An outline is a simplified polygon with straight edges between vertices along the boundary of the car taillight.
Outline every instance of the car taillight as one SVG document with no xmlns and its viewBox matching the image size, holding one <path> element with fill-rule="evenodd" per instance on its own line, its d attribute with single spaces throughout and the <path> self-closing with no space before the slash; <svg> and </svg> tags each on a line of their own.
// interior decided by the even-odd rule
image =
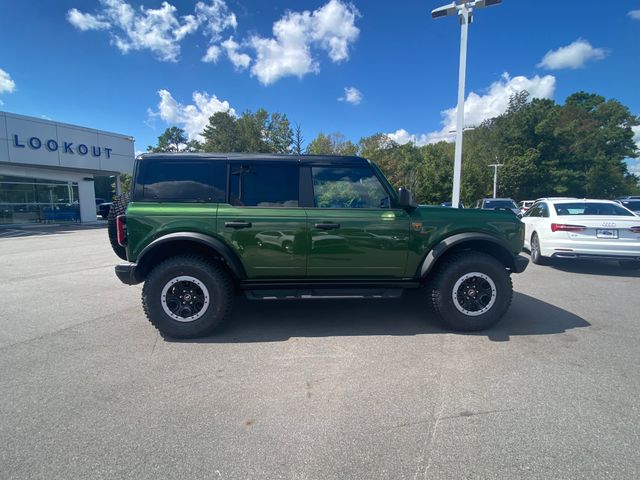
<svg viewBox="0 0 640 480">
<path fill-rule="evenodd" d="M 119 215 L 116 220 L 117 232 L 117 238 L 118 244 L 124 247 L 127 243 L 126 215 Z"/>
<path fill-rule="evenodd" d="M 631 226 L 629 230 L 633 233 L 640 233 L 640 226 Z"/>
<path fill-rule="evenodd" d="M 571 232 L 577 232 L 584 231 L 587 227 L 579 225 L 563 224 L 559 224 L 553 223 L 552 222 L 551 227 L 552 232 L 562 231 Z"/>
</svg>

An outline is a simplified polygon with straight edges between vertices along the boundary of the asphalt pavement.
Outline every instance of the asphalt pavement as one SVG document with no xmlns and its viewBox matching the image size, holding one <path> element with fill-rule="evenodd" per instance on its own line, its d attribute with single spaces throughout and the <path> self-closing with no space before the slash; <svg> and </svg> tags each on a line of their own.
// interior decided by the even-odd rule
<svg viewBox="0 0 640 480">
<path fill-rule="evenodd" d="M 112 271 L 118 260 L 110 249 L 104 228 L 33 228 L 28 235 L 0 235 L 0 479 L 165 479 L 552 479 L 640 479 L 640 273 L 623 271 L 607 262 L 582 264 L 566 263 L 551 267 L 530 266 L 523 274 L 513 276 L 516 294 L 510 311 L 498 326 L 478 334 L 455 334 L 437 324 L 418 291 L 397 300 L 370 300 L 251 302 L 239 298 L 228 327 L 217 335 L 195 341 L 172 341 L 162 338 L 145 319 L 140 302 L 141 287 L 121 285 Z"/>
</svg>

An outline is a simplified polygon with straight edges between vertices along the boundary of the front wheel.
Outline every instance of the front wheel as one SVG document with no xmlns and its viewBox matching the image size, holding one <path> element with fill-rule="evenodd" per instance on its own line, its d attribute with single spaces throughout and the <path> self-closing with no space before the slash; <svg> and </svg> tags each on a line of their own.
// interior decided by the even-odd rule
<svg viewBox="0 0 640 480">
<path fill-rule="evenodd" d="M 143 308 L 148 319 L 160 332 L 174 338 L 193 338 L 209 334 L 224 321 L 230 311 L 233 297 L 232 283 L 224 268 L 202 257 L 190 255 L 180 255 L 166 260 L 155 267 L 145 281 L 142 293 Z"/>
<path fill-rule="evenodd" d="M 512 299 L 513 289 L 510 274 L 502 263 L 490 255 L 479 252 L 465 252 L 450 256 L 438 268 L 430 290 L 431 294 L 431 302 L 436 313 L 440 318 L 453 329 L 463 331 L 475 331 L 482 330 L 491 326 L 499 321 L 509 307 Z"/>
</svg>

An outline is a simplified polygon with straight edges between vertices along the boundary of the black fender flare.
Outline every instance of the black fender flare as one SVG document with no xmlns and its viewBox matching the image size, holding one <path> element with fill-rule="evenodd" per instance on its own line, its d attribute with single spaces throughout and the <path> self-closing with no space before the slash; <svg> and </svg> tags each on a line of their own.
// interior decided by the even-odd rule
<svg viewBox="0 0 640 480">
<path fill-rule="evenodd" d="M 137 257 L 136 263 L 140 265 L 144 263 L 144 258 L 152 252 L 158 247 L 172 242 L 185 241 L 193 241 L 204 245 L 210 248 L 220 255 L 234 275 L 240 280 L 246 279 L 246 273 L 243 265 L 238 257 L 228 245 L 216 238 L 203 234 L 192 232 L 175 232 L 160 237 L 148 244 L 140 253 Z"/>
<path fill-rule="evenodd" d="M 503 240 L 491 235 L 479 232 L 466 232 L 452 235 L 443 239 L 430 250 L 421 263 L 417 274 L 418 278 L 424 278 L 434 266 L 439 258 L 450 249 L 456 246 L 470 241 L 479 240 L 485 242 L 489 242 L 503 249 L 505 254 L 505 258 L 511 259 L 510 264 L 505 266 L 509 268 L 514 268 L 513 254 L 510 250 L 509 245 Z"/>
</svg>

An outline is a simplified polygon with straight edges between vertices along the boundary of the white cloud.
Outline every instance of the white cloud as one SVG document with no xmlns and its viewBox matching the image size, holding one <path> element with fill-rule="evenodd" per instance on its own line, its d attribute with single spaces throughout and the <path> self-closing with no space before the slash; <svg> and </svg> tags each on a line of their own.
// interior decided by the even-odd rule
<svg viewBox="0 0 640 480">
<path fill-rule="evenodd" d="M 355 21 L 359 14 L 358 10 L 352 5 L 347 5 L 338 0 L 332 0 L 314 12 L 311 17 L 312 24 L 311 38 L 316 42 L 318 42 L 323 49 L 327 50 L 332 61 L 337 62 L 348 60 L 349 56 L 349 44 L 357 39 L 359 35 L 359 30 L 355 25 Z"/>
<path fill-rule="evenodd" d="M 338 98 L 339 101 L 343 101 L 351 104 L 356 105 L 360 104 L 362 100 L 362 94 L 357 88 L 353 87 L 344 87 L 344 96 Z"/>
<path fill-rule="evenodd" d="M 229 11 L 225 2 L 221 0 L 211 0 L 210 5 L 200 1 L 196 4 L 194 14 L 179 16 L 176 7 L 165 1 L 156 9 L 141 7 L 137 9 L 123 0 L 100 0 L 101 8 L 96 14 L 83 13 L 74 8 L 68 11 L 67 20 L 75 27 L 83 31 L 90 30 L 108 30 L 111 36 L 111 43 L 125 54 L 130 51 L 149 50 L 159 59 L 163 61 L 176 62 L 180 53 L 180 43 L 186 36 L 195 32 L 201 27 L 210 37 L 211 42 L 217 41 L 222 31 L 228 28 L 234 28 L 238 25 L 235 15 Z"/>
<path fill-rule="evenodd" d="M 499 80 L 491 84 L 486 94 L 480 95 L 474 92 L 469 93 L 465 101 L 465 126 L 473 126 L 480 125 L 483 121 L 500 115 L 507 110 L 510 97 L 514 94 L 524 90 L 528 91 L 531 98 L 550 98 L 554 95 L 556 81 L 555 77 L 549 75 L 542 77 L 537 75 L 531 78 L 523 76 L 510 77 L 506 71 Z M 441 112 L 443 128 L 441 130 L 418 135 L 410 133 L 404 129 L 400 129 L 392 133 L 387 134 L 391 139 L 401 144 L 412 142 L 418 145 L 423 145 L 440 141 L 452 141 L 455 135 L 457 107 L 453 107 Z"/>
<path fill-rule="evenodd" d="M 220 44 L 225 50 L 229 59 L 236 69 L 241 70 L 246 69 L 249 65 L 251 61 L 251 57 L 244 53 L 239 53 L 238 50 L 241 46 L 233 40 L 233 37 L 231 37 Z"/>
<path fill-rule="evenodd" d="M 275 38 L 263 38 L 256 36 L 250 37 L 250 43 L 256 54 L 256 61 L 251 70 L 252 75 L 256 76 L 265 86 L 271 84 L 283 77 L 291 75 L 301 77 L 308 73 L 319 71 L 319 64 L 312 59 L 308 38 L 307 28 L 309 12 L 302 13 L 290 13 L 273 25 L 273 31 Z"/>
<path fill-rule="evenodd" d="M 354 23 L 361 16 L 355 6 L 342 0 L 331 0 L 313 12 L 305 10 L 301 12 L 287 11 L 272 27 L 273 37 L 254 35 L 239 43 L 230 38 L 220 44 L 223 32 L 229 29 L 235 30 L 238 25 L 237 17 L 229 8 L 224 0 L 197 1 L 192 14 L 179 16 L 176 7 L 164 0 L 157 9 L 142 7 L 135 8 L 124 0 L 99 0 L 100 6 L 95 13 L 84 13 L 73 7 L 67 13 L 67 20 L 80 31 L 97 30 L 108 31 L 112 43 L 122 52 L 149 50 L 161 61 L 177 62 L 184 38 L 200 29 L 209 38 L 209 45 L 201 60 L 206 63 L 216 63 L 223 49 L 236 69 L 243 70 L 252 66 L 252 56 L 240 49 L 253 49 L 255 58 L 251 70 L 251 76 L 255 76 L 263 85 L 269 85 L 286 76 L 296 76 L 300 78 L 309 73 L 318 73 L 320 63 L 314 56 L 315 51 L 326 51 L 332 62 L 337 63 L 349 60 L 349 49 L 359 36 L 360 30 Z"/>
<path fill-rule="evenodd" d="M 634 126 L 632 127 L 631 127 L 634 133 L 634 138 L 633 138 L 636 144 L 638 150 L 640 151 L 640 126 Z"/>
<path fill-rule="evenodd" d="M 235 14 L 231 12 L 226 4 L 223 0 L 211 0 L 211 3 L 208 5 L 203 2 L 197 2 L 195 9 L 197 20 L 203 27 L 204 32 L 210 36 L 211 41 L 216 41 L 220 40 L 222 32 L 230 28 L 235 30 L 238 24 Z"/>
<path fill-rule="evenodd" d="M 0 93 L 12 93 L 15 89 L 15 83 L 7 72 L 0 68 Z"/>
<path fill-rule="evenodd" d="M 419 145 L 423 145 L 427 143 L 426 141 L 423 141 L 414 134 L 410 134 L 407 130 L 403 129 L 399 129 L 392 133 L 388 133 L 387 136 L 393 141 L 402 145 L 411 142 Z M 423 137 L 426 135 L 422 135 Z"/>
<path fill-rule="evenodd" d="M 74 8 L 71 8 L 67 14 L 67 20 L 75 27 L 82 31 L 108 29 L 112 26 L 109 22 L 98 19 L 96 16 L 89 14 L 85 14 Z"/>
<path fill-rule="evenodd" d="M 220 53 L 221 53 L 221 49 L 220 47 L 215 45 L 211 45 L 207 50 L 207 51 L 203 57 L 202 57 L 201 61 L 207 63 L 215 63 L 218 61 Z"/>
<path fill-rule="evenodd" d="M 640 20 L 640 9 L 636 10 L 633 10 L 628 12 L 628 16 L 633 19 L 636 20 Z"/>
<path fill-rule="evenodd" d="M 563 69 L 567 68 L 576 69 L 584 67 L 587 61 L 592 60 L 599 60 L 605 58 L 607 53 L 604 49 L 592 47 L 590 43 L 583 39 L 579 39 L 568 45 L 555 50 L 551 50 L 546 53 L 541 61 L 537 66 L 548 69 L 553 70 Z"/>
<path fill-rule="evenodd" d="M 168 90 L 163 89 L 157 92 L 160 98 L 157 111 L 147 110 L 150 117 L 159 117 L 168 124 L 172 125 L 176 125 L 185 130 L 186 133 L 190 140 L 196 139 L 202 141 L 201 133 L 208 122 L 210 116 L 217 112 L 228 112 L 232 115 L 236 115 L 235 109 L 231 108 L 228 101 L 221 101 L 214 95 L 209 95 L 208 93 L 195 91 L 192 96 L 193 104 L 184 105 L 176 101 Z"/>
<path fill-rule="evenodd" d="M 286 76 L 296 76 L 300 78 L 309 73 L 318 73 L 320 64 L 312 55 L 312 46 L 326 50 L 332 62 L 340 62 L 349 59 L 349 46 L 358 38 L 359 30 L 355 25 L 355 21 L 360 15 L 354 5 L 344 3 L 340 0 L 330 0 L 326 5 L 312 12 L 288 12 L 279 20 L 273 24 L 273 38 L 265 38 L 255 35 L 249 39 L 249 45 L 255 50 L 256 60 L 251 70 L 252 76 L 256 76 L 262 84 L 269 85 Z"/>
</svg>

